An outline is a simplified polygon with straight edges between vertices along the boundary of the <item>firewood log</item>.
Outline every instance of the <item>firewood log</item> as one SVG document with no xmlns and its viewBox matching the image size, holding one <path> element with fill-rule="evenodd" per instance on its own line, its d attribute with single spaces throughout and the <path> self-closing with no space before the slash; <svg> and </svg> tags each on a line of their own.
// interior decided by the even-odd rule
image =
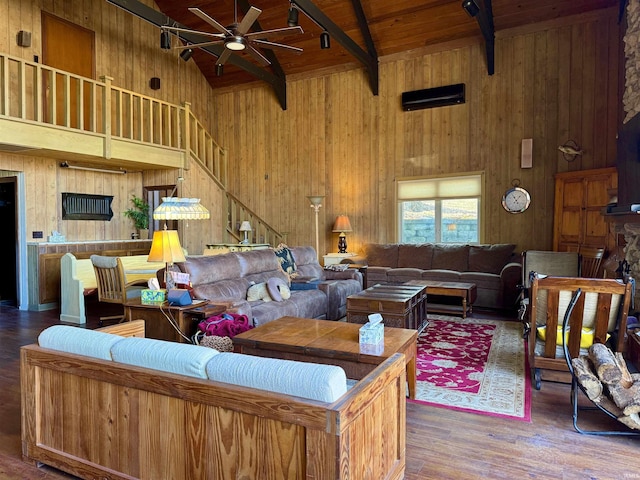
<svg viewBox="0 0 640 480">
<path fill-rule="evenodd" d="M 635 413 L 636 414 L 640 413 L 640 398 L 635 398 L 634 401 L 627 405 L 623 410 L 623 414 L 628 416 L 633 414 Z"/>
<path fill-rule="evenodd" d="M 634 384 L 634 380 L 629 371 L 627 367 L 626 362 L 621 352 L 615 352 L 615 358 L 620 369 L 622 376 L 620 382 L 624 388 L 629 388 Z"/>
<path fill-rule="evenodd" d="M 600 380 L 607 385 L 617 384 L 622 377 L 622 373 L 614 355 L 613 354 L 610 349 L 603 344 L 595 343 L 589 348 L 589 357 L 593 363 L 597 375 Z"/>
<path fill-rule="evenodd" d="M 634 382 L 640 382 L 640 373 L 632 373 L 631 376 Z"/>
<path fill-rule="evenodd" d="M 628 416 L 622 416 L 618 417 L 618 420 L 630 428 L 635 429 L 640 429 L 640 416 L 637 412 Z"/>
<path fill-rule="evenodd" d="M 627 406 L 636 404 L 640 398 L 640 384 L 635 384 L 628 388 L 626 388 L 620 383 L 608 385 L 608 388 L 610 396 L 617 406 L 624 410 Z"/>
<path fill-rule="evenodd" d="M 581 356 L 572 359 L 572 364 L 574 369 L 574 373 L 578 381 L 584 390 L 589 399 L 597 402 L 600 398 L 603 391 L 603 387 L 601 382 L 593 372 L 589 358 L 586 356 Z"/>
<path fill-rule="evenodd" d="M 595 402 L 602 407 L 612 414 L 617 417 L 623 416 L 623 411 L 609 398 L 605 395 L 602 395 L 599 400 Z"/>
</svg>

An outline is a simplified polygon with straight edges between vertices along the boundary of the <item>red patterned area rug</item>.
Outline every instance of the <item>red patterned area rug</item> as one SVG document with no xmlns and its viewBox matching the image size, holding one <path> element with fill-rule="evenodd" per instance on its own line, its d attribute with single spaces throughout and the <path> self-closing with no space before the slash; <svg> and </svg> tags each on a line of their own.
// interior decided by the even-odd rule
<svg viewBox="0 0 640 480">
<path fill-rule="evenodd" d="M 531 422 L 530 410 L 531 395 L 524 340 L 522 336 L 522 325 L 516 322 L 474 318 L 462 318 L 439 315 L 428 315 L 429 324 L 418 339 L 416 400 L 412 402 L 486 415 Z"/>
</svg>

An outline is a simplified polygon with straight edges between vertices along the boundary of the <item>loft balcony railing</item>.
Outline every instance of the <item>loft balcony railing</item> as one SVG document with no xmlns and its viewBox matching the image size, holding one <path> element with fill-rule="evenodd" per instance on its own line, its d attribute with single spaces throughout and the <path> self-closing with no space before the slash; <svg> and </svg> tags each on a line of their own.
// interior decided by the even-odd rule
<svg viewBox="0 0 640 480">
<path fill-rule="evenodd" d="M 116 141 L 147 146 L 161 147 L 167 153 L 174 152 L 183 155 L 182 167 L 188 168 L 188 162 L 195 159 L 222 188 L 226 187 L 228 171 L 224 152 L 190 110 L 190 104 L 177 105 L 114 86 L 110 77 L 104 76 L 99 81 L 73 74 L 37 63 L 0 53 L 0 118 L 28 124 L 44 126 L 62 132 L 75 132 L 101 138 L 104 144 L 102 155 L 104 159 L 112 159 L 112 148 Z M 38 138 L 32 138 L 30 147 L 38 148 Z M 140 161 L 140 158 L 132 158 L 128 161 Z"/>
</svg>

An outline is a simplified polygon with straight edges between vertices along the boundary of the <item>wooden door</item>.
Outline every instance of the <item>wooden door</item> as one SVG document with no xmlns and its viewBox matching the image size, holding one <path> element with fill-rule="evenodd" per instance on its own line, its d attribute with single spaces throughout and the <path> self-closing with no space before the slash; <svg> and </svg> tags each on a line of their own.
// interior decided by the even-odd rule
<svg viewBox="0 0 640 480">
<path fill-rule="evenodd" d="M 51 67 L 95 80 L 95 33 L 92 31 L 42 11 L 43 63 Z M 46 121 L 60 125 L 78 129 L 81 124 L 85 130 L 90 130 L 90 106 L 91 92 L 87 85 L 83 85 L 76 79 L 71 79 L 68 88 L 63 77 L 58 74 L 55 79 L 49 78 L 44 78 L 45 110 Z M 55 120 L 52 116 L 53 112 L 51 94 L 51 87 L 54 80 L 56 95 Z M 70 123 L 65 122 L 67 104 L 69 107 Z M 79 106 L 81 97 L 83 101 L 83 107 L 80 112 Z M 67 91 L 69 96 L 67 102 Z"/>
<path fill-rule="evenodd" d="M 555 251 L 578 251 L 580 246 L 607 247 L 612 249 L 609 226 L 602 213 L 609 200 L 609 190 L 617 188 L 617 175 L 616 168 L 608 168 L 560 173 L 556 175 L 554 217 L 554 234 L 553 245 Z"/>
</svg>

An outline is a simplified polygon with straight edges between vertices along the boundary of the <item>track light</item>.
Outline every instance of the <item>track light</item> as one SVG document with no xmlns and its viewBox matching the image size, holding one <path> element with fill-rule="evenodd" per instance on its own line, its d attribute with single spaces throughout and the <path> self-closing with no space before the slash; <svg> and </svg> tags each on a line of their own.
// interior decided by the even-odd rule
<svg viewBox="0 0 640 480">
<path fill-rule="evenodd" d="M 184 49 L 180 54 L 180 57 L 186 62 L 192 57 L 193 53 L 193 49 L 191 48 L 186 48 L 188 49 Z"/>
<path fill-rule="evenodd" d="M 329 49 L 330 47 L 330 37 L 329 32 L 325 31 L 321 33 L 320 38 L 320 45 L 321 49 Z"/>
<path fill-rule="evenodd" d="M 291 6 L 288 13 L 288 17 L 287 22 L 288 26 L 293 27 L 298 26 L 299 12 L 295 7 Z"/>
<path fill-rule="evenodd" d="M 479 8 L 475 0 L 463 0 L 462 5 L 462 7 L 467 13 L 470 17 L 475 17 L 479 12 Z"/>
<path fill-rule="evenodd" d="M 222 64 L 216 64 L 216 76 L 220 77 L 223 75 L 224 65 Z"/>
<path fill-rule="evenodd" d="M 165 30 L 161 30 L 160 41 L 160 48 L 166 50 L 167 50 L 171 49 L 171 39 L 169 31 Z"/>
</svg>

